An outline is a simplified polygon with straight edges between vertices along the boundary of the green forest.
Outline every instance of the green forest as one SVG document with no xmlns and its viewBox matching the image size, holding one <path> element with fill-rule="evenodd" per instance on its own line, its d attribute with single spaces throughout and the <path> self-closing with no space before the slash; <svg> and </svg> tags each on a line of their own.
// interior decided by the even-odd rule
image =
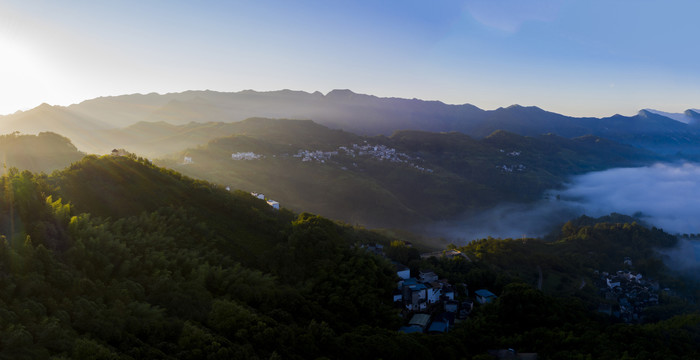
<svg viewBox="0 0 700 360">
<path fill-rule="evenodd" d="M 158 165 L 177 170 L 186 175 L 239 189 L 261 193 L 298 212 L 310 211 L 330 218 L 374 228 L 393 227 L 403 228 L 452 218 L 458 214 L 474 214 L 504 202 L 531 202 L 540 199 L 544 191 L 559 187 L 572 175 L 622 166 L 633 166 L 657 160 L 658 156 L 647 151 L 592 136 L 570 139 L 551 134 L 529 137 L 498 130 L 482 140 L 459 133 L 433 133 L 421 131 L 398 131 L 390 136 L 360 136 L 344 131 L 331 129 L 310 121 L 252 118 L 238 123 L 224 124 L 194 124 L 172 141 L 177 144 L 179 137 L 204 140 L 202 132 L 211 136 L 211 132 L 236 133 L 153 161 Z M 231 154 L 252 152 L 260 157 L 253 160 L 233 160 Z M 182 163 L 185 157 L 191 159 L 191 163 Z"/>
<path fill-rule="evenodd" d="M 0 359 L 463 359 L 489 359 L 488 350 L 508 348 L 537 353 L 544 359 L 700 359 L 700 316 L 694 303 L 693 285 L 674 277 L 650 249 L 674 246 L 674 238 L 660 230 L 629 223 L 599 222 L 583 218 L 566 224 L 550 239 L 513 240 L 485 239 L 459 248 L 473 260 L 437 258 L 420 260 L 417 249 L 391 237 L 310 214 L 276 210 L 247 193 L 196 180 L 133 156 L 89 156 L 49 175 L 10 168 L 0 181 Z M 363 250 L 363 244 L 385 244 L 387 256 L 411 266 L 413 272 L 430 268 L 453 283 L 466 283 L 470 289 L 489 288 L 499 296 L 494 303 L 477 307 L 467 319 L 443 335 L 403 334 L 396 330 L 405 323 L 390 298 L 398 279 L 391 260 Z M 564 277 L 617 266 L 623 256 L 633 256 L 638 267 L 676 288 L 679 294 L 660 299 L 661 309 L 641 323 L 627 324 L 595 312 L 596 296 L 552 282 L 539 291 L 533 284 L 532 271 L 536 263 L 550 276 Z"/>
</svg>

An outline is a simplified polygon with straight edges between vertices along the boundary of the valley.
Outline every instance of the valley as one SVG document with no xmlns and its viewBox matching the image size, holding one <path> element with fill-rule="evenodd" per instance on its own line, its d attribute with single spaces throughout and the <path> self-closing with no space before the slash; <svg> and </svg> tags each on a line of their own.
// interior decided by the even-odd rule
<svg viewBox="0 0 700 360">
<path fill-rule="evenodd" d="M 564 137 L 551 132 L 525 135 L 499 129 L 481 137 L 455 131 L 397 130 L 388 135 L 354 133 L 305 120 L 254 117 L 235 122 L 139 122 L 95 131 L 90 144 L 105 151 L 97 155 L 83 153 L 66 137 L 53 133 L 3 135 L 0 144 L 7 163 L 0 188 L 0 257 L 0 317 L 11 326 L 0 327 L 0 348 L 0 355 L 11 358 L 74 357 L 97 353 L 114 358 L 254 358 L 365 357 L 407 358 L 416 353 L 441 354 L 448 358 L 483 358 L 497 349 L 515 348 L 547 358 L 586 356 L 604 359 L 618 359 L 627 351 L 613 339 L 626 335 L 639 350 L 665 357 L 680 346 L 686 354 L 696 354 L 698 285 L 691 269 L 674 267 L 679 249 L 688 244 L 655 226 L 657 197 L 646 195 L 650 210 L 630 216 L 615 214 L 594 218 L 572 211 L 571 204 L 593 204 L 607 196 L 605 192 L 579 192 L 588 187 L 600 190 L 610 175 L 631 191 L 626 198 L 653 191 L 635 186 L 633 170 L 674 174 L 642 176 L 669 180 L 660 186 L 682 198 L 695 191 L 678 186 L 695 175 L 695 166 L 659 162 L 693 158 L 592 135 Z M 519 222 L 547 224 L 535 231 L 503 236 Z M 674 345 L 641 341 L 668 333 Z M 412 276 L 398 285 L 404 296 L 397 298 L 397 275 Z M 425 283 L 425 274 L 433 274 L 440 284 Z M 489 229 L 470 237 L 468 231 L 482 226 Z M 421 303 L 421 288 L 434 296 Z M 454 299 L 434 298 L 443 291 Z M 416 329 L 414 314 L 424 320 Z M 479 294 L 492 296 L 489 304 Z"/>
</svg>

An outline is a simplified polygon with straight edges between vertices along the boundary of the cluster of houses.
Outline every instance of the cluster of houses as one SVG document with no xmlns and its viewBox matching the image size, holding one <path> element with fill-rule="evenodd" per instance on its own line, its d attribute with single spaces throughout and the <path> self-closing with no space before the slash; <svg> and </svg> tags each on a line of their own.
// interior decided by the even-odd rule
<svg viewBox="0 0 700 360">
<path fill-rule="evenodd" d="M 501 153 L 506 153 L 506 154 L 508 156 L 515 157 L 520 156 L 522 152 L 520 151 L 514 150 L 516 151 L 507 152 L 507 154 L 506 151 L 507 150 L 499 149 L 500 154 Z"/>
<path fill-rule="evenodd" d="M 455 300 L 455 289 L 444 279 L 440 279 L 433 271 L 421 272 L 418 278 L 410 277 L 410 270 L 404 265 L 396 264 L 399 279 L 394 295 L 394 303 L 401 307 L 403 315 L 409 320 L 407 325 L 400 328 L 399 332 L 410 333 L 418 332 L 425 333 L 446 333 L 457 319 L 464 319 L 472 309 L 473 303 L 466 302 L 462 304 Z"/>
<path fill-rule="evenodd" d="M 279 202 L 271 199 L 266 199 L 264 195 L 264 194 L 253 192 L 251 192 L 251 195 L 259 199 L 264 200 L 266 201 L 268 205 L 270 205 L 273 209 L 278 210 L 280 209 L 280 205 Z M 229 189 L 227 186 L 227 190 Z"/>
<path fill-rule="evenodd" d="M 645 280 L 642 274 L 624 270 L 620 270 L 613 274 L 605 272 L 598 272 L 599 278 L 597 284 L 601 295 L 605 297 L 606 302 L 599 306 L 598 311 L 618 318 L 625 322 L 637 322 L 641 320 L 641 314 L 644 308 L 649 306 L 658 305 L 659 301 L 659 286 L 658 282 Z M 631 265 L 631 260 L 626 258 L 625 263 Z"/>
<path fill-rule="evenodd" d="M 397 288 L 394 292 L 394 303 L 401 308 L 403 317 L 409 319 L 408 324 L 398 330 L 405 333 L 418 332 L 432 334 L 447 332 L 457 322 L 466 319 L 473 308 L 475 302 L 467 299 L 468 291 L 466 284 L 460 284 L 461 297 L 464 301 L 458 301 L 455 296 L 456 290 L 446 279 L 440 279 L 433 271 L 420 271 L 417 278 L 410 276 L 410 269 L 402 264 L 395 263 L 398 278 Z M 497 297 L 488 290 L 482 289 L 475 292 L 476 301 L 482 305 L 491 302 Z"/>
<path fill-rule="evenodd" d="M 497 165 L 496 167 L 503 172 L 507 173 L 520 172 L 524 171 L 526 168 L 526 166 L 522 164 L 518 164 L 514 165 Z"/>
<path fill-rule="evenodd" d="M 508 165 L 496 165 L 496 168 L 500 170 L 501 172 L 506 173 L 521 172 L 526 170 L 526 166 L 522 164 Z M 510 157 L 516 157 L 520 156 L 522 152 L 516 150 L 508 152 L 502 149 L 498 149 L 500 153 L 504 153 Z"/>
<path fill-rule="evenodd" d="M 300 158 L 302 159 L 302 162 L 307 162 L 314 161 L 318 162 L 323 163 L 328 160 L 334 155 L 338 155 L 338 151 L 326 151 L 326 152 L 318 150 L 314 151 L 308 150 L 299 150 L 297 154 L 293 155 L 293 157 Z"/>
<path fill-rule="evenodd" d="M 293 157 L 299 158 L 304 162 L 309 162 L 313 161 L 321 163 L 325 163 L 335 156 L 342 155 L 353 158 L 360 157 L 370 157 L 382 161 L 386 161 L 406 164 L 418 170 L 432 174 L 433 170 L 421 166 L 414 163 L 412 157 L 407 154 L 399 152 L 395 149 L 382 145 L 373 145 L 366 143 L 364 144 L 353 144 L 349 147 L 345 146 L 341 146 L 333 151 L 307 150 L 303 149 L 298 151 Z M 352 165 L 357 166 L 357 164 Z"/>
<path fill-rule="evenodd" d="M 412 162 L 413 158 L 407 154 L 395 151 L 397 150 L 383 145 L 373 145 L 365 143 L 361 145 L 353 144 L 351 148 L 341 147 L 339 149 L 344 150 L 346 154 L 353 157 L 358 156 L 369 156 L 381 161 L 386 161 L 406 164 L 421 171 L 432 173 L 432 169 L 425 168 Z"/>
<path fill-rule="evenodd" d="M 393 261 L 398 279 L 396 288 L 393 293 L 393 301 L 397 308 L 401 309 L 401 315 L 408 320 L 407 324 L 398 330 L 405 333 L 413 333 L 417 332 L 433 334 L 447 332 L 454 324 L 467 318 L 474 306 L 474 301 L 470 300 L 467 284 L 459 284 L 456 288 L 445 279 L 440 279 L 437 274 L 432 271 L 419 271 L 418 277 L 412 277 L 409 267 Z M 474 298 L 478 304 L 486 304 L 496 300 L 496 295 L 485 289 L 481 289 L 474 292 Z M 469 261 L 468 257 L 457 250 L 448 250 L 439 252 L 422 254 L 420 258 L 439 257 L 464 257 Z M 386 257 L 381 244 L 361 245 L 364 250 L 382 257 Z"/>
<path fill-rule="evenodd" d="M 255 160 L 259 159 L 264 158 L 264 155 L 258 154 L 253 153 L 255 152 L 238 152 L 232 154 L 232 160 Z"/>
</svg>

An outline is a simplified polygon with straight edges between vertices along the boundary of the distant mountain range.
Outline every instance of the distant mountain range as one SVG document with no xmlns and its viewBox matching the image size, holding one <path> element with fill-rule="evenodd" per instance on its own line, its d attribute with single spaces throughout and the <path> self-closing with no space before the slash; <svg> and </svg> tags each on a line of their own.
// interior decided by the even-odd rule
<svg viewBox="0 0 700 360">
<path fill-rule="evenodd" d="M 426 101 L 415 99 L 385 98 L 355 93 L 349 90 L 334 90 L 326 94 L 286 90 L 262 92 L 248 90 L 234 93 L 207 91 L 190 91 L 166 94 L 139 94 L 97 98 L 66 107 L 42 105 L 34 109 L 0 117 L 0 132 L 37 133 L 41 131 L 54 131 L 70 138 L 79 149 L 87 152 L 104 153 L 116 147 L 129 147 L 151 157 L 178 150 L 168 144 L 186 140 L 188 146 L 205 143 L 213 138 L 202 128 L 207 126 L 216 137 L 233 135 L 225 125 L 213 125 L 208 123 L 234 123 L 252 117 L 307 119 L 329 127 L 363 135 L 390 135 L 398 130 L 418 130 L 434 132 L 456 131 L 478 138 L 486 137 L 497 130 L 504 130 L 522 135 L 531 136 L 552 133 L 569 138 L 587 135 L 593 135 L 666 154 L 687 153 L 700 155 L 700 113 L 696 110 L 688 110 L 681 115 L 646 109 L 633 116 L 616 115 L 604 118 L 574 118 L 532 107 L 515 105 L 494 110 L 483 110 L 470 104 L 450 105 L 437 101 Z"/>
<path fill-rule="evenodd" d="M 696 125 L 700 124 L 700 109 L 689 109 L 682 113 L 670 113 L 656 110 L 652 109 L 645 109 L 646 111 L 661 115 L 674 120 L 688 124 L 696 126 Z"/>
</svg>

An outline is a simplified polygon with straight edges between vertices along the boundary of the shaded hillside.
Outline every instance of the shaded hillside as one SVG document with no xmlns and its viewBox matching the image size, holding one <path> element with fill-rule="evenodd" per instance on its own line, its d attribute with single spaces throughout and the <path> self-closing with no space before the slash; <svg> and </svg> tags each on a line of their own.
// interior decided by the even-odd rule
<svg viewBox="0 0 700 360">
<path fill-rule="evenodd" d="M 216 185 L 191 179 L 133 157 L 89 156 L 63 171 L 45 175 L 12 171 L 0 179 L 0 359 L 308 359 L 408 359 L 489 359 L 488 350 L 513 346 L 521 352 L 537 352 L 541 358 L 621 359 L 630 356 L 670 359 L 697 358 L 700 315 L 685 313 L 671 318 L 666 311 L 656 311 L 662 321 L 643 324 L 621 324 L 597 314 L 581 295 L 553 297 L 528 285 L 532 261 L 551 261 L 553 274 L 601 265 L 596 258 L 614 260 L 629 250 L 637 262 L 650 252 L 651 246 L 668 246 L 674 238 L 658 230 L 645 230 L 634 224 L 607 226 L 567 225 L 557 243 L 487 240 L 464 248 L 477 262 L 463 258 L 416 260 L 419 266 L 428 265 L 454 287 L 488 288 L 499 293 L 493 304 L 477 305 L 467 319 L 441 334 L 406 334 L 396 330 L 409 320 L 392 301 L 398 278 L 395 268 L 387 259 L 365 250 L 362 245 L 383 244 L 385 249 L 406 247 L 404 243 L 307 213 L 297 215 L 284 210 L 279 211 L 243 192 L 229 192 Z M 676 296 L 659 298 L 660 310 L 675 309 Z M 443 307 L 432 307 L 428 320 L 439 317 Z M 561 259 L 550 248 L 567 251 Z M 456 300 L 474 300 L 460 293 Z M 404 252 L 417 258 L 417 251 Z"/>
<path fill-rule="evenodd" d="M 288 120 L 286 127 L 278 127 L 279 120 L 259 118 L 252 118 L 237 122 L 229 123 L 215 122 L 201 123 L 193 122 L 183 125 L 174 125 L 164 122 L 140 122 L 122 129 L 116 129 L 109 131 L 109 137 L 117 146 L 147 156 L 160 156 L 205 144 L 213 139 L 236 134 L 256 137 L 264 136 L 274 141 L 301 144 L 312 144 L 321 145 L 328 143 L 346 142 L 357 138 L 357 135 L 342 131 L 330 131 L 325 127 L 307 120 Z"/>
<path fill-rule="evenodd" d="M 671 155 L 681 152 L 685 154 L 700 153 L 700 129 L 689 119 L 689 124 L 669 118 L 675 115 L 643 110 L 633 117 L 617 115 L 605 118 L 574 118 L 546 111 L 537 107 L 510 106 L 493 110 L 483 110 L 469 104 L 453 105 L 416 99 L 385 98 L 355 93 L 349 90 L 334 90 L 326 94 L 286 90 L 263 92 L 249 90 L 233 93 L 206 91 L 188 91 L 180 93 L 114 96 L 94 99 L 66 107 L 43 105 L 29 111 L 0 117 L 0 130 L 7 133 L 15 131 L 29 132 L 54 131 L 71 138 L 78 148 L 86 152 L 105 153 L 113 148 L 137 146 L 140 153 L 155 156 L 205 143 L 213 138 L 205 136 L 206 128 L 222 128 L 219 136 L 233 135 L 224 125 L 213 125 L 209 123 L 232 123 L 254 117 L 300 119 L 308 119 L 329 127 L 363 135 L 389 135 L 398 130 L 417 130 L 435 132 L 457 131 L 475 137 L 485 137 L 498 129 L 529 136 L 551 133 L 570 138 L 589 134 Z M 143 122 L 156 123 L 173 137 L 167 139 L 156 133 L 137 134 L 133 131 L 149 127 Z M 695 112 L 688 110 L 684 117 L 693 120 Z"/>
<path fill-rule="evenodd" d="M 28 170 L 36 172 L 44 172 L 49 173 L 54 170 L 61 169 L 82 158 L 84 154 L 78 151 L 74 145 L 66 138 L 57 134 L 48 132 L 43 132 L 36 135 L 21 135 L 16 133 L 0 136 L 0 159 L 6 168 L 14 167 L 21 170 Z"/>
<path fill-rule="evenodd" d="M 319 331 L 356 340 L 371 336 L 360 331 L 387 332 L 399 326 L 389 301 L 395 275 L 389 262 L 369 255 L 355 246 L 381 237 L 308 214 L 297 216 L 285 211 L 277 211 L 246 193 L 228 191 L 211 184 L 188 179 L 176 173 L 150 165 L 147 161 L 125 157 L 87 157 L 61 172 L 40 176 L 25 171 L 0 178 L 0 235 L 0 358 L 31 359 L 58 356 L 68 358 L 204 358 L 211 357 L 252 359 L 279 356 L 296 360 L 325 354 L 336 358 L 348 346 L 319 349 L 313 334 Z M 294 339 L 308 337 L 312 341 L 300 343 Z"/>
<path fill-rule="evenodd" d="M 326 128 L 312 122 L 260 119 L 251 119 L 239 124 L 247 129 L 246 136 L 241 135 L 213 140 L 205 146 L 190 149 L 158 162 L 193 177 L 205 179 L 237 189 L 260 192 L 292 209 L 305 209 L 339 220 L 371 226 L 405 226 L 450 218 L 460 213 L 477 211 L 504 201 L 526 202 L 538 199 L 544 190 L 558 187 L 569 175 L 620 166 L 631 166 L 655 159 L 650 153 L 592 136 L 570 139 L 552 135 L 526 137 L 501 131 L 479 141 L 461 133 L 432 133 L 416 131 L 400 131 L 389 137 L 364 137 Z"/>
</svg>

